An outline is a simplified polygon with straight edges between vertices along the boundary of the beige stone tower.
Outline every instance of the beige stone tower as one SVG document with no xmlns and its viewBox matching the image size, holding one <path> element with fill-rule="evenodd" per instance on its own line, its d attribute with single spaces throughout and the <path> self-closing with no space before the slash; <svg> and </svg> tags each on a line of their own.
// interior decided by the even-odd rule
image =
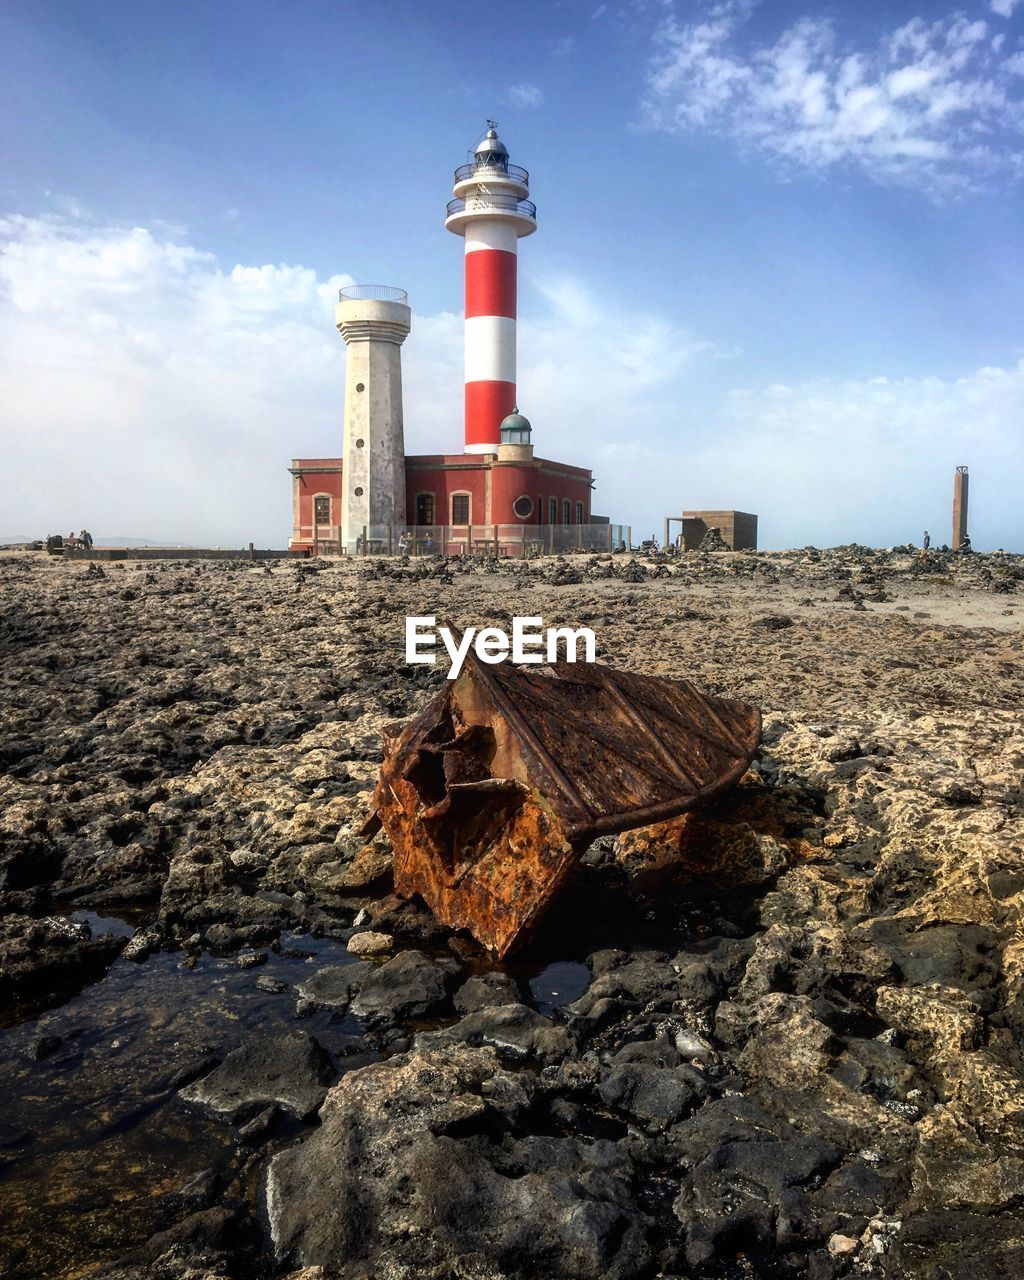
<svg viewBox="0 0 1024 1280">
<path fill-rule="evenodd" d="M 336 324 L 346 344 L 346 366 L 341 524 L 341 540 L 347 554 L 357 554 L 364 528 L 371 543 L 387 538 L 387 526 L 397 527 L 406 523 L 406 493 L 401 360 L 401 346 L 411 329 L 411 314 L 405 291 L 388 286 L 358 285 L 341 289 L 336 310 Z"/>
<path fill-rule="evenodd" d="M 968 532 L 968 489 L 969 483 L 968 466 L 957 466 L 954 481 L 953 510 L 952 525 L 952 549 L 957 550 L 961 547 Z"/>
</svg>

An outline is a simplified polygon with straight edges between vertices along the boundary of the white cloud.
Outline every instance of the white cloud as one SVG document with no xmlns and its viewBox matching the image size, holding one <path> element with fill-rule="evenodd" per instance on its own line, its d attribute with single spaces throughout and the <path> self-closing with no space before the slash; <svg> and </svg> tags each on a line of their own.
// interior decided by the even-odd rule
<svg viewBox="0 0 1024 1280">
<path fill-rule="evenodd" d="M 1018 496 L 1024 489 L 1024 362 L 1006 368 L 982 368 L 960 377 L 821 379 L 732 390 L 717 400 L 702 394 L 707 360 L 729 353 L 659 316 L 636 311 L 573 278 L 545 282 L 541 290 L 550 310 L 520 322 L 520 405 L 533 422 L 538 453 L 592 467 L 596 475 L 595 510 L 633 524 L 635 534 L 661 533 L 662 517 L 688 509 L 731 507 L 758 512 L 765 546 L 824 545 L 855 541 L 886 545 L 914 538 L 929 527 L 937 545 L 946 539 L 954 467 L 967 463 L 975 477 L 971 526 L 977 547 L 1024 547 L 1024 517 Z"/>
<path fill-rule="evenodd" d="M 320 281 L 311 269 L 284 265 L 221 269 L 212 256 L 148 229 L 93 226 L 82 220 L 11 218 L 0 221 L 0 417 L 5 459 L 0 488 L 4 533 L 41 534 L 81 525 L 103 532 L 241 545 L 251 539 L 280 544 L 289 522 L 287 459 L 309 435 L 326 434 L 340 406 L 341 342 L 333 330 L 333 302 L 347 275 Z"/>
<path fill-rule="evenodd" d="M 0 476 L 1 535 L 40 535 L 71 528 L 224 545 L 283 545 L 290 529 L 290 457 L 340 454 L 344 347 L 334 328 L 334 302 L 346 275 L 323 279 L 302 265 L 220 266 L 213 256 L 166 233 L 98 225 L 66 217 L 0 219 L 0 435 L 5 463 Z M 972 528 L 976 545 L 1024 546 L 1024 447 L 1024 366 L 980 369 L 960 379 L 823 380 L 734 391 L 715 402 L 703 391 L 712 361 L 735 354 L 577 278 L 547 278 L 535 289 L 526 277 L 521 302 L 519 389 L 522 410 L 533 420 L 538 454 L 594 468 L 598 484 L 594 508 L 647 534 L 685 507 L 737 507 L 759 512 L 764 545 L 906 540 L 927 526 L 940 542 L 953 466 L 967 462 L 975 477 Z M 462 319 L 442 313 L 416 316 L 403 353 L 407 446 L 410 452 L 459 451 L 462 409 Z"/>
<path fill-rule="evenodd" d="M 673 13 L 660 28 L 647 79 L 644 113 L 648 125 L 675 133 L 701 131 L 734 139 L 744 147 L 764 150 L 789 165 L 821 170 L 838 165 L 856 166 L 876 181 L 916 185 L 936 195 L 975 186 L 997 173 L 1020 171 L 1024 155 L 1024 101 L 1014 59 L 1002 60 L 985 21 L 954 13 L 934 21 L 914 18 L 895 30 L 881 34 L 870 49 L 843 45 L 830 18 L 801 18 L 768 43 L 756 43 L 749 35 L 747 22 L 756 5 L 748 0 L 726 0 L 705 7 L 697 19 L 680 21 Z"/>
<path fill-rule="evenodd" d="M 732 391 L 726 398 L 717 417 L 717 430 L 687 458 L 692 487 L 698 490 L 693 507 L 754 503 L 767 545 L 784 546 L 855 541 L 889 544 L 915 539 L 928 527 L 936 545 L 948 540 L 953 468 L 966 463 L 975 477 L 972 492 L 971 530 L 976 547 L 1024 547 L 1024 519 L 1017 495 L 1024 490 L 1024 360 L 1008 368 L 984 367 L 960 378 L 815 379 L 804 383 Z"/>
<path fill-rule="evenodd" d="M 538 107 L 543 103 L 544 97 L 542 90 L 536 85 L 528 82 L 523 82 L 509 86 L 508 97 L 515 106 L 522 108 Z"/>
<path fill-rule="evenodd" d="M 601 297 L 581 279 L 564 277 L 535 282 L 547 305 L 547 312 L 521 324 L 519 382 L 551 421 L 551 432 L 563 431 L 565 442 L 580 440 L 573 420 L 581 419 L 594 424 L 641 421 L 650 408 L 647 393 L 673 381 L 697 355 L 712 350 L 712 345 L 663 318 L 633 311 L 613 299 Z"/>
<path fill-rule="evenodd" d="M 334 302 L 347 274 L 323 280 L 308 267 L 280 265 L 222 267 L 212 254 L 150 229 L 98 225 L 68 216 L 0 219 L 0 419 L 5 463 L 0 480 L 1 533 L 34 535 L 85 525 L 98 532 L 227 545 L 283 545 L 290 526 L 289 457 L 340 454 L 344 347 L 334 328 Z M 521 328 L 520 386 L 529 398 L 545 452 L 586 464 L 594 451 L 579 430 L 580 422 L 640 430 L 654 390 L 673 379 L 705 345 L 663 320 L 616 310 L 578 281 L 546 282 L 539 314 Z M 410 452 L 458 451 L 461 446 L 463 327 L 460 315 L 417 315 L 403 353 L 407 446 Z"/>
<path fill-rule="evenodd" d="M 1020 5 L 1021 0 L 991 0 L 990 6 L 990 10 L 997 15 L 1006 18 L 1011 17 L 1016 8 Z"/>
</svg>

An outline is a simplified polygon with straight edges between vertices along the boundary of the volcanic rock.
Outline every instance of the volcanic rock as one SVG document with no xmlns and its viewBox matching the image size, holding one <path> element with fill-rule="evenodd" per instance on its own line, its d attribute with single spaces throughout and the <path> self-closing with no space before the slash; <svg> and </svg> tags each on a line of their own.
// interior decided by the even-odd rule
<svg viewBox="0 0 1024 1280">
<path fill-rule="evenodd" d="M 571 1280 L 626 1280 L 647 1271 L 655 1260 L 645 1236 L 646 1216 L 631 1197 L 632 1166 L 624 1151 L 612 1142 L 581 1143 L 571 1139 L 517 1139 L 509 1131 L 509 1098 L 519 1100 L 511 1114 L 519 1117 L 529 1108 L 530 1080 L 503 1071 L 492 1050 L 452 1046 L 442 1051 L 418 1051 L 348 1074 L 330 1093 L 321 1112 L 321 1126 L 305 1143 L 277 1155 L 270 1165 L 266 1194 L 267 1213 L 276 1250 L 303 1266 L 344 1264 L 354 1276 L 358 1267 L 399 1280 L 440 1280 L 455 1275 L 475 1280 L 510 1275 L 556 1275 Z"/>
<path fill-rule="evenodd" d="M 298 986 L 298 996 L 313 1005 L 342 1010 L 347 1007 L 365 980 L 375 971 L 376 967 L 372 962 L 364 961 L 340 965 L 328 966 L 319 970 Z"/>
<path fill-rule="evenodd" d="M 274 1103 L 302 1118 L 310 1116 L 319 1108 L 327 1092 L 327 1085 L 336 1075 L 333 1062 L 314 1038 L 302 1030 L 277 1035 L 246 1040 L 210 1073 L 181 1091 L 183 1101 L 205 1105 L 235 1122 Z"/>
<path fill-rule="evenodd" d="M 286 1156 L 299 1168 L 286 1197 L 297 1268 L 317 1221 L 324 1222 L 324 1280 L 388 1277 L 751 1275 L 821 1279 L 866 1273 L 918 1280 L 1024 1274 L 1024 732 L 1020 621 L 994 583 L 1024 580 L 1019 556 L 933 554 L 922 571 L 916 549 L 843 547 L 798 551 L 644 557 L 572 555 L 552 582 L 553 560 L 398 564 L 372 557 L 306 575 L 297 595 L 292 567 L 110 563 L 101 577 L 59 557 L 0 556 L 0 987 L 7 1002 L 46 1001 L 103 976 L 124 941 L 94 938 L 59 914 L 70 906 L 151 921 L 128 947 L 162 954 L 137 967 L 120 967 L 82 1004 L 117 1002 L 133 1024 L 95 1049 L 75 1037 L 75 1008 L 8 1012 L 9 1112 L 0 1135 L 6 1161 L 0 1270 L 85 1272 L 148 1211 L 144 1171 L 88 1155 L 80 1129 L 124 1124 L 129 1104 L 110 1097 L 133 1071 L 152 1077 L 140 1124 L 181 1128 L 167 1082 L 211 1073 L 238 1041 L 214 1042 L 205 1027 L 173 1049 L 159 1038 L 182 1012 L 166 1002 L 222 977 L 261 1018 L 311 1011 L 331 1052 L 365 1055 L 365 1041 L 335 1026 L 381 961 L 337 965 L 285 939 L 260 978 L 199 957 L 265 949 L 291 927 L 345 941 L 354 921 L 422 951 L 444 974 L 388 993 L 378 1036 L 389 1050 L 458 1025 L 460 1038 L 431 1051 L 434 1099 L 388 1061 L 332 1147 L 313 1129 Z M 594 625 L 601 654 L 622 670 L 691 679 L 699 688 L 764 708 L 763 751 L 735 790 L 704 810 L 683 844 L 603 839 L 580 865 L 515 969 L 497 967 L 417 904 L 388 897 L 389 848 L 359 836 L 380 760 L 383 725 L 421 710 L 445 672 L 400 660 L 401 618 L 435 612 L 438 589 L 456 626 L 508 625 L 520 590 L 549 624 Z M 131 1270 L 133 1279 L 260 1275 L 275 1265 L 241 1252 L 226 1180 L 200 1219 Z M 582 997 L 543 1023 L 524 974 L 587 956 L 592 978 Z M 91 1196 L 85 1231 L 69 1220 L 68 1173 Z M 251 1113 L 277 1135 L 275 1089 L 261 1083 Z M 394 1012 L 443 991 L 457 993 L 434 1014 Z M 429 1127 L 457 1099 L 470 1099 L 469 1118 Z M 482 1075 L 448 1068 L 464 1055 L 491 1062 Z M 90 1099 L 78 1122 L 43 1124 Z M 829 1254 L 834 1235 L 858 1242 L 853 1253 Z M 432 958 L 450 945 L 466 971 Z M 63 1041 L 50 1058 L 31 1059 L 56 1034 Z M 791 617 L 790 627 L 755 625 L 766 617 Z"/>
<path fill-rule="evenodd" d="M 55 917 L 37 919 L 15 914 L 0 918 L 0 1008 L 14 1001 L 39 998 L 58 991 L 72 991 L 99 977 L 110 965 L 125 945 L 126 939 L 105 933 L 94 939 L 88 924 Z"/>
<path fill-rule="evenodd" d="M 450 990 L 460 969 L 454 961 L 442 965 L 418 951 L 402 951 L 368 975 L 362 983 L 352 1005 L 354 1012 L 374 1023 L 387 1025 L 400 1020 L 439 1014 L 450 1006 Z"/>
<path fill-rule="evenodd" d="M 466 1014 L 459 1022 L 441 1030 L 421 1033 L 416 1040 L 416 1048 L 425 1051 L 460 1043 L 476 1046 L 489 1045 L 495 1049 L 502 1060 L 512 1062 L 528 1060 L 543 1063 L 557 1062 L 572 1054 L 574 1045 L 567 1031 L 539 1013 L 522 1004 L 509 1003 L 501 1005 L 481 1008 Z"/>
<path fill-rule="evenodd" d="M 491 970 L 484 973 L 472 976 L 459 988 L 454 997 L 455 1008 L 462 1015 L 493 1006 L 520 1003 L 521 994 L 518 986 L 512 977 L 500 970 Z"/>
</svg>

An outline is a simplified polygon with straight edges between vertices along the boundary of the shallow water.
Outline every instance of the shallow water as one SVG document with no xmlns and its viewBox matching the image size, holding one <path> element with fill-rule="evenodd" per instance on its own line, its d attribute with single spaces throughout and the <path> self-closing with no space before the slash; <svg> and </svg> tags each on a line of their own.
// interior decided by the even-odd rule
<svg viewBox="0 0 1024 1280">
<path fill-rule="evenodd" d="M 580 998 L 590 981 L 590 971 L 586 965 L 578 962 L 560 960 L 546 965 L 536 976 L 528 981 L 533 1004 L 544 1016 L 550 1016 L 555 1010 Z"/>
<path fill-rule="evenodd" d="M 233 959 L 203 954 L 192 968 L 182 952 L 156 953 L 140 964 L 119 958 L 104 978 L 66 1002 L 0 1032 L 5 1104 L 0 1121 L 0 1190 L 4 1220 L 0 1252 L 0 1275 L 15 1280 L 45 1276 L 67 1280 L 141 1243 L 183 1216 L 173 1195 L 199 1174 L 212 1168 L 250 1198 L 270 1148 L 265 1144 L 254 1153 L 239 1143 L 233 1128 L 201 1109 L 182 1104 L 170 1082 L 174 1074 L 212 1050 L 221 1058 L 249 1035 L 271 1034 L 301 1027 L 317 1037 L 343 1073 L 380 1057 L 362 1040 L 359 1019 L 322 1011 L 297 1019 L 295 988 L 321 966 L 354 962 L 341 941 L 288 934 L 263 966 L 241 970 Z M 562 960 L 509 967 L 540 1012 L 547 1015 L 580 996 L 590 976 L 585 964 Z M 79 911 L 72 918 L 88 921 L 94 933 L 133 933 L 134 921 Z M 270 1146 L 292 1141 L 301 1124 L 280 1123 Z M 255 985 L 261 975 L 287 982 L 288 990 L 268 994 Z M 37 1061 L 35 1047 L 44 1035 L 61 1039 L 55 1050 Z"/>
<path fill-rule="evenodd" d="M 133 1247 L 181 1215 L 166 1198 L 204 1170 L 215 1168 L 229 1182 L 239 1177 L 247 1155 L 227 1125 L 180 1101 L 169 1082 L 176 1072 L 212 1049 L 221 1057 L 238 1045 L 244 1034 L 276 1033 L 300 1026 L 314 1034 L 344 1071 L 376 1058 L 353 1038 L 360 1030 L 355 1018 L 339 1019 L 325 1010 L 297 1021 L 293 990 L 271 995 L 255 987 L 263 974 L 295 985 L 325 964 L 351 961 L 341 942 L 295 936 L 282 939 L 283 951 L 258 968 L 240 970 L 230 958 L 203 957 L 190 969 L 181 953 L 158 953 L 141 964 L 119 959 L 104 978 L 61 1006 L 0 1033 L 5 1102 L 0 1123 L 0 1185 L 4 1222 L 0 1253 L 0 1274 L 11 1278 L 75 1276 L 93 1263 Z M 41 1060 L 34 1060 L 33 1045 L 42 1036 L 60 1036 L 61 1046 Z M 78 913 L 100 933 L 103 923 L 119 932 L 132 931 L 123 921 Z"/>
<path fill-rule="evenodd" d="M 69 913 L 67 918 L 73 921 L 88 923 L 94 937 L 108 932 L 113 935 L 130 937 L 135 931 L 142 918 L 134 918 L 126 913 L 124 917 L 104 915 L 85 910 L 76 910 Z"/>
</svg>

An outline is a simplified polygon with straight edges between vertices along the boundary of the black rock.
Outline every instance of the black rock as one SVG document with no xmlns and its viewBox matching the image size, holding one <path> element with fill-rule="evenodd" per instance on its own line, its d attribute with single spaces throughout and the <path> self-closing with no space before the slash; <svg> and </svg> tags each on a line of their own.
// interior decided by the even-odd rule
<svg viewBox="0 0 1024 1280">
<path fill-rule="evenodd" d="M 183 1100 L 204 1105 L 237 1121 L 274 1102 L 304 1120 L 318 1109 L 336 1072 L 331 1059 L 316 1040 L 305 1031 L 294 1031 L 264 1038 L 248 1040 L 227 1056 L 219 1067 L 180 1092 Z"/>
<path fill-rule="evenodd" d="M 1014 1280 L 1024 1273 L 1024 1217 L 1019 1210 L 991 1216 L 942 1209 L 919 1212 L 904 1223 L 894 1241 L 889 1254 L 890 1273 L 911 1280 L 998 1280 Z"/>
<path fill-rule="evenodd" d="M 281 1110 L 276 1104 L 268 1107 L 256 1114 L 252 1119 L 238 1129 L 238 1136 L 243 1142 L 253 1144 L 261 1141 L 269 1135 L 281 1114 Z"/>
<path fill-rule="evenodd" d="M 651 1132 L 659 1132 L 680 1121 L 708 1091 L 702 1073 L 690 1066 L 661 1066 L 655 1062 L 627 1061 L 616 1063 L 599 1085 L 599 1095 L 607 1105 L 630 1115 L 645 1129 Z"/>
<path fill-rule="evenodd" d="M 207 1074 L 220 1064 L 220 1059 L 214 1052 L 210 1051 L 188 1063 L 172 1076 L 170 1082 L 172 1088 L 180 1089 Z"/>
<path fill-rule="evenodd" d="M 423 1017 L 443 1013 L 450 1005 L 450 989 L 460 969 L 456 962 L 450 961 L 451 967 L 444 967 L 418 951 L 403 951 L 377 968 L 363 981 L 352 1005 L 354 1012 L 374 1023 L 390 1024 L 403 1019 Z"/>
<path fill-rule="evenodd" d="M 452 931 L 437 921 L 432 912 L 417 900 L 407 900 L 392 895 L 374 904 L 371 913 L 372 929 L 389 934 L 405 942 L 428 946 L 441 945 L 450 935 Z"/>
<path fill-rule="evenodd" d="M 344 1258 L 346 1273 L 402 1277 L 563 1277 L 567 1280 L 629 1280 L 658 1271 L 657 1257 L 647 1239 L 652 1222 L 632 1198 L 633 1164 L 623 1148 L 611 1142 L 580 1142 L 572 1138 L 512 1137 L 503 1123 L 495 1132 L 494 1098 L 506 1108 L 517 1098 L 520 1114 L 529 1101 L 530 1078 L 503 1072 L 491 1050 L 453 1046 L 441 1051 L 409 1054 L 348 1074 L 332 1092 L 321 1114 L 322 1124 L 306 1142 L 282 1152 L 270 1163 L 265 1204 L 276 1249 L 296 1265 L 332 1267 Z"/>
<path fill-rule="evenodd" d="M 262 1274 L 260 1232 L 250 1215 L 231 1204 L 213 1204 L 219 1192 L 219 1181 L 211 1169 L 195 1177 L 187 1186 L 165 1197 L 157 1204 L 157 1211 L 187 1213 L 185 1217 L 149 1238 L 146 1243 L 119 1260 L 90 1273 L 98 1280 L 195 1280 L 200 1276 L 213 1280 Z"/>
<path fill-rule="evenodd" d="M 50 1056 L 59 1048 L 62 1043 L 61 1037 L 57 1035 L 48 1035 L 44 1034 L 35 1038 L 29 1046 L 29 1056 L 34 1060 L 38 1061 Z"/>
<path fill-rule="evenodd" d="M 504 1061 L 529 1060 L 542 1063 L 555 1063 L 572 1054 L 575 1046 L 567 1031 L 536 1011 L 520 1003 L 501 1005 L 475 1010 L 453 1025 L 440 1030 L 422 1033 L 417 1037 L 416 1046 L 420 1050 L 438 1049 L 455 1043 L 492 1046 Z"/>
<path fill-rule="evenodd" d="M 31 918 L 19 915 L 9 915 L 0 919 L 0 1007 L 17 1000 L 31 1000 L 59 992 L 71 992 L 102 975 L 125 945 L 127 938 L 104 934 L 94 939 L 88 925 L 58 917 Z"/>
<path fill-rule="evenodd" d="M 841 1155 L 838 1148 L 817 1138 L 794 1136 L 787 1140 L 742 1140 L 725 1143 L 713 1148 L 685 1179 L 674 1209 L 687 1234 L 686 1258 L 694 1268 L 706 1264 L 725 1243 L 751 1245 L 763 1250 L 774 1244 L 784 1250 L 800 1240 L 805 1246 L 821 1237 L 820 1229 L 815 1226 L 812 1210 L 801 1188 L 834 1166 Z"/>
<path fill-rule="evenodd" d="M 597 1003 L 604 999 L 613 999 L 625 1006 L 670 1008 L 677 995 L 676 989 L 678 974 L 663 953 L 607 951 L 596 953 L 589 959 L 595 977 L 579 1000 L 564 1008 L 569 1016 L 587 1016 L 592 1014 Z"/>
<path fill-rule="evenodd" d="M 820 1189 L 810 1192 L 809 1196 L 824 1236 L 836 1232 L 858 1238 L 868 1221 L 884 1207 L 901 1204 L 910 1188 L 910 1171 L 904 1167 L 875 1167 L 859 1157 L 852 1157 L 832 1172 Z"/>
<path fill-rule="evenodd" d="M 920 930 L 909 920 L 881 918 L 864 925 L 864 933 L 874 945 L 893 959 L 900 980 L 915 985 L 938 983 L 971 992 L 996 986 L 1000 978 L 998 935 L 993 928 L 982 924 L 934 925 Z"/>
<path fill-rule="evenodd" d="M 463 1014 L 498 1005 L 520 1003 L 522 998 L 518 985 L 508 974 L 498 970 L 491 970 L 472 977 L 455 992 L 454 1004 L 457 1011 Z"/>
<path fill-rule="evenodd" d="M 364 961 L 340 965 L 329 966 L 319 970 L 297 987 L 299 998 L 312 1005 L 341 1010 L 346 1009 L 363 982 L 379 967 L 372 962 Z"/>
<path fill-rule="evenodd" d="M 260 975 L 256 980 L 254 985 L 257 989 L 269 994 L 281 994 L 289 989 L 289 985 L 286 981 L 267 975 Z"/>
</svg>

